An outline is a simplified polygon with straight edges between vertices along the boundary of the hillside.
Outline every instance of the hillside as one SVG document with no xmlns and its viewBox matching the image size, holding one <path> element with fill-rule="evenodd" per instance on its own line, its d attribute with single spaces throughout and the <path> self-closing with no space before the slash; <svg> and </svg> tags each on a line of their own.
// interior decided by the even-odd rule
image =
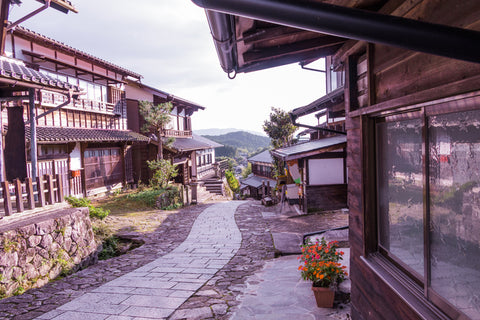
<svg viewBox="0 0 480 320">
<path fill-rule="evenodd" d="M 204 135 L 204 137 L 224 145 L 224 147 L 216 148 L 216 156 L 223 156 L 234 157 L 239 149 L 243 149 L 250 153 L 255 151 L 260 148 L 267 148 L 270 144 L 270 138 L 252 134 L 244 131 L 238 131 L 220 135 Z"/>
<path fill-rule="evenodd" d="M 215 136 L 224 135 L 228 133 L 237 132 L 242 131 L 250 133 L 254 135 L 258 135 L 261 136 L 266 137 L 266 134 L 263 132 L 259 132 L 247 130 L 243 130 L 234 128 L 221 128 L 223 129 L 217 128 L 212 128 L 208 129 L 202 129 L 194 130 L 194 133 L 203 136 Z"/>
</svg>

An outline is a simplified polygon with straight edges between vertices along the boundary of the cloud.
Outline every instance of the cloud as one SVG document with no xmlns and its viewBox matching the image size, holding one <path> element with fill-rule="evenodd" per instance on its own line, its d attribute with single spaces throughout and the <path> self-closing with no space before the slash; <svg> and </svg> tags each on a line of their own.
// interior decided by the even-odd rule
<svg viewBox="0 0 480 320">
<path fill-rule="evenodd" d="M 288 110 L 307 104 L 324 94 L 324 80 L 322 74 L 302 70 L 297 66 L 293 65 L 246 74 L 239 74 L 235 80 L 229 80 L 221 68 L 217 56 L 204 11 L 189 0 L 143 0 L 139 1 L 125 0 L 74 0 L 79 13 L 66 15 L 54 10 L 47 10 L 28 20 L 25 24 L 28 28 L 98 57 L 145 76 L 143 82 L 149 85 L 205 106 L 207 110 L 198 112 L 194 117 L 193 128 L 226 127 L 238 127 L 262 132 L 261 125 L 268 116 L 271 105 Z M 28 11 L 31 2 L 35 8 L 39 6 L 35 1 L 25 2 L 20 8 L 16 7 L 13 13 L 19 15 L 21 10 Z"/>
</svg>

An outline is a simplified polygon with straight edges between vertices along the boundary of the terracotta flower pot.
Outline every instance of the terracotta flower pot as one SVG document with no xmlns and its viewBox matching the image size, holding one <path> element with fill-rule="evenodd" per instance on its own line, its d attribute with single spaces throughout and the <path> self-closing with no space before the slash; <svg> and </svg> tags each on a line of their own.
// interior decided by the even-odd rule
<svg viewBox="0 0 480 320">
<path fill-rule="evenodd" d="M 312 290 L 314 293 L 316 301 L 318 307 L 323 308 L 332 308 L 333 306 L 335 292 L 329 288 L 321 287 L 313 287 L 312 285 Z"/>
</svg>

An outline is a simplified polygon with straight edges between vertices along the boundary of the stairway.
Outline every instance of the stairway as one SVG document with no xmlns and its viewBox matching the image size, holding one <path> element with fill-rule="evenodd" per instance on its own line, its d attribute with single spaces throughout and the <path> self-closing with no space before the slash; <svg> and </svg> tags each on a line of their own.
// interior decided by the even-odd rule
<svg viewBox="0 0 480 320">
<path fill-rule="evenodd" d="M 225 193 L 224 186 L 223 188 L 223 183 L 222 179 L 209 178 L 211 179 L 202 180 L 203 185 L 207 191 L 213 194 L 222 195 L 222 197 Z"/>
</svg>

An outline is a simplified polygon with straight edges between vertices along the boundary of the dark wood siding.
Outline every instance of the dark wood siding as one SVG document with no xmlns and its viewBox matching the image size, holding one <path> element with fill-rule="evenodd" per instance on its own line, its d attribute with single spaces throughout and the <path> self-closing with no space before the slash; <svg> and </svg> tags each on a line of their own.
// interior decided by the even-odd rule
<svg viewBox="0 0 480 320">
<path fill-rule="evenodd" d="M 341 53 L 350 52 L 351 58 L 339 55 L 334 59 L 339 59 L 351 70 L 347 74 L 345 105 L 347 116 L 346 122 L 347 138 L 348 195 L 351 259 L 350 263 L 352 286 L 351 291 L 353 319 L 420 319 L 419 313 L 428 314 L 433 307 L 421 299 L 413 298 L 407 304 L 405 300 L 409 294 L 405 287 L 397 287 L 369 263 L 369 258 L 375 255 L 376 247 L 375 178 L 374 174 L 375 162 L 372 148 L 374 144 L 373 131 L 369 116 L 384 111 L 474 91 L 480 90 L 480 64 L 464 62 L 377 44 L 368 45 L 366 52 L 368 88 L 369 99 L 362 99 L 364 80 L 359 71 L 366 48 L 354 42 L 349 42 L 350 48 L 341 48 Z M 403 15 L 410 18 L 473 29 L 480 30 L 480 3 L 476 1 L 466 1 L 461 4 L 454 0 L 437 1 L 431 0 L 397 2 L 402 4 L 393 12 L 397 15 Z M 443 314 L 439 313 L 432 316 L 430 312 L 431 319 L 442 319 Z"/>
<path fill-rule="evenodd" d="M 305 194 L 307 202 L 307 208 L 310 209 L 333 210 L 347 207 L 347 184 L 341 184 L 339 185 L 307 185 L 306 187 Z"/>
<path fill-rule="evenodd" d="M 86 189 L 88 190 L 97 188 L 110 186 L 119 183 L 123 183 L 124 169 L 121 153 L 121 148 L 96 148 L 94 149 L 86 149 L 84 153 L 85 179 Z"/>
</svg>

